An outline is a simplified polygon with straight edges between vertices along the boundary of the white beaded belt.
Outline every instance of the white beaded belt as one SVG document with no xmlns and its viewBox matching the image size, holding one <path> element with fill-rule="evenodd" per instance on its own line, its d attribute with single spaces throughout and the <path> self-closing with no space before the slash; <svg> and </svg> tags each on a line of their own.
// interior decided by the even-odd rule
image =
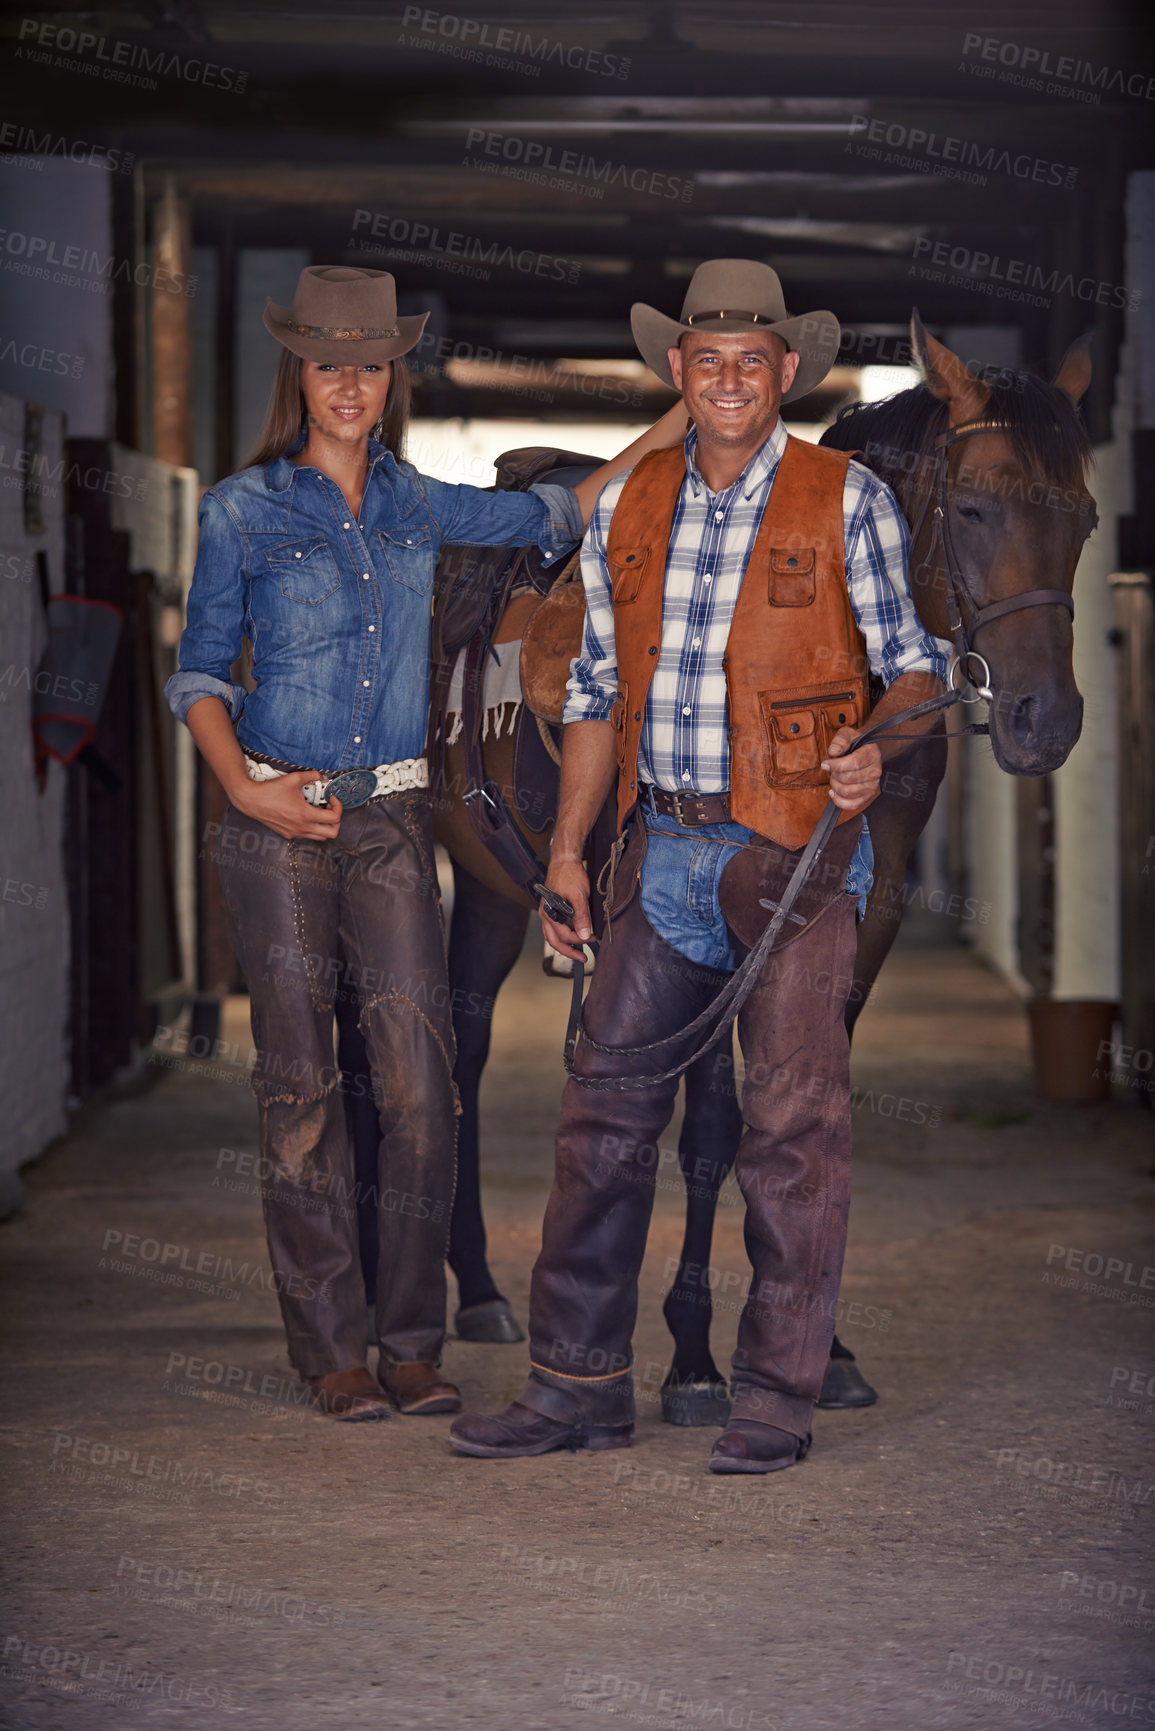
<svg viewBox="0 0 1155 1731">
<path fill-rule="evenodd" d="M 427 788 L 429 784 L 427 759 L 423 756 L 365 769 L 350 770 L 327 780 L 319 780 L 305 784 L 303 794 L 306 801 L 315 806 L 326 806 L 333 796 L 346 808 L 357 807 L 373 799 L 395 795 L 410 790 Z M 259 783 L 271 780 L 290 772 L 266 762 L 259 761 L 246 753 L 245 760 L 248 776 Z"/>
</svg>

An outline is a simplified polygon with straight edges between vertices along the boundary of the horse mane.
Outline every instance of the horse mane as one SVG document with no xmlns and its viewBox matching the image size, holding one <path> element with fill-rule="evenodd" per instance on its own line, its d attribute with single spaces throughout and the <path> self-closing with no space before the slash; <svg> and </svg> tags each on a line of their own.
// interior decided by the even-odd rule
<svg viewBox="0 0 1155 1731">
<path fill-rule="evenodd" d="M 1041 478 L 1053 487 L 1075 490 L 1083 487 L 1093 460 L 1091 441 L 1074 406 L 1062 391 L 1032 372 L 1000 369 L 988 388 L 990 393 L 980 418 L 1005 424 L 1017 462 L 1027 474 Z M 835 449 L 861 452 L 863 460 L 894 492 L 905 509 L 917 481 L 934 467 L 934 439 L 947 428 L 947 406 L 921 384 L 876 403 L 847 405 L 821 437 L 820 444 Z"/>
</svg>

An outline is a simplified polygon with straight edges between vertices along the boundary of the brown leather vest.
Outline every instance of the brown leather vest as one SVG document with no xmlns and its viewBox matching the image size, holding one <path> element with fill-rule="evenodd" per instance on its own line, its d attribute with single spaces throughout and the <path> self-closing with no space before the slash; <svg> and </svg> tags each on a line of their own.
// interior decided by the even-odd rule
<svg viewBox="0 0 1155 1731">
<path fill-rule="evenodd" d="M 789 848 L 803 847 L 827 802 L 828 775 L 819 768 L 831 738 L 843 724 L 860 726 L 868 713 L 868 668 L 865 646 L 848 599 L 844 558 L 843 490 L 849 455 L 788 438 L 739 591 L 724 662 L 729 705 L 732 817 L 760 834 Z M 637 798 L 637 765 L 646 701 L 661 646 L 665 567 L 674 512 L 686 469 L 681 446 L 644 456 L 627 480 L 611 521 L 606 550 L 612 583 L 619 694 L 611 716 L 617 731 L 619 827 Z"/>
</svg>

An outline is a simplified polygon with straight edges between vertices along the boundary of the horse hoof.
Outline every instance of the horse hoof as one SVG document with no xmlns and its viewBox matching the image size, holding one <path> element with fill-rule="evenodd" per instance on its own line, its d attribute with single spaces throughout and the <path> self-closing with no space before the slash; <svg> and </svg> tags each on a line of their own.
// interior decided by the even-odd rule
<svg viewBox="0 0 1155 1731">
<path fill-rule="evenodd" d="M 509 1344 L 523 1341 L 526 1337 L 514 1317 L 507 1301 L 501 1298 L 458 1309 L 454 1321 L 455 1334 L 459 1340 L 478 1343 Z"/>
<path fill-rule="evenodd" d="M 690 1427 L 725 1426 L 730 1414 L 731 1404 L 725 1383 L 701 1382 L 661 1388 L 662 1419 L 667 1423 Z"/>
<path fill-rule="evenodd" d="M 878 1397 L 877 1393 L 866 1381 L 854 1360 L 838 1358 L 829 1361 L 820 1394 L 816 1403 L 818 1408 L 826 1410 L 861 1408 L 876 1404 Z"/>
</svg>

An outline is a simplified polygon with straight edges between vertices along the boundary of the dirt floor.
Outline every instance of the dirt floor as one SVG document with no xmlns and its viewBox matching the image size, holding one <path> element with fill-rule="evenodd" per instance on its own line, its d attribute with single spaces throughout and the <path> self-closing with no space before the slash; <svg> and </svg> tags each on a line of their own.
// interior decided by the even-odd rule
<svg viewBox="0 0 1155 1731">
<path fill-rule="evenodd" d="M 640 1422 L 634 1450 L 491 1464 L 450 1454 L 447 1417 L 340 1426 L 297 1405 L 274 1296 L 255 1279 L 223 1280 L 221 1259 L 266 1268 L 254 1178 L 255 1113 L 241 1063 L 174 1060 L 149 1092 L 83 1114 L 72 1135 L 27 1172 L 28 1207 L 3 1229 L 8 1593 L 0 1689 L 4 1727 L 363 1727 L 555 1731 L 609 1724 L 750 1731 L 841 1731 L 1155 1723 L 1152 1419 L 1155 1414 L 1155 1252 L 1151 1247 L 1151 1119 L 1132 1088 L 1104 1107 L 1056 1108 L 1033 1099 L 1023 1008 L 966 950 L 907 942 L 893 957 L 856 1037 L 856 1179 L 840 1332 L 882 1394 L 872 1411 L 818 1414 L 810 1461 L 769 1479 L 713 1479 L 704 1471 L 714 1432 L 664 1426 L 656 1395 L 669 1355 L 660 1307 L 684 1209 L 676 1170 L 663 1166 L 636 1341 Z M 523 1321 L 550 1171 L 566 993 L 527 954 L 499 1006 L 485 1100 L 488 1217 L 495 1270 Z M 527 1349 L 449 1343 L 444 1363 L 473 1408 L 503 1406 L 522 1385 Z M 745 1269 L 736 1193 L 725 1193 L 713 1257 L 722 1272 Z M 246 1005 L 230 1004 L 225 1037 L 247 1053 Z M 727 1309 L 715 1321 L 716 1357 L 729 1354 L 737 1318 Z"/>
</svg>

